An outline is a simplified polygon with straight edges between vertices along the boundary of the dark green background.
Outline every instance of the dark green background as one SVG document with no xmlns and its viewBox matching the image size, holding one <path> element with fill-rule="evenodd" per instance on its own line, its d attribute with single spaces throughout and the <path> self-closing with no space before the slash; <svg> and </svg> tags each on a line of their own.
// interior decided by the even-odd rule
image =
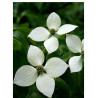
<svg viewBox="0 0 98 98">
<path fill-rule="evenodd" d="M 15 2 L 13 4 L 13 72 L 14 76 L 17 69 L 23 65 L 29 64 L 27 60 L 27 52 L 30 44 L 36 45 L 37 46 L 42 49 L 42 50 L 45 54 L 46 58 L 45 62 L 50 58 L 55 56 L 60 58 L 64 60 L 64 61 L 68 63 L 69 58 L 75 55 L 79 55 L 80 54 L 75 54 L 70 51 L 69 50 L 66 45 L 65 39 L 66 37 L 67 36 L 63 35 L 59 38 L 59 42 L 60 44 L 59 49 L 55 52 L 49 55 L 48 54 L 43 45 L 43 42 L 35 42 L 28 38 L 27 36 L 33 28 L 40 26 L 46 27 L 47 28 L 46 24 L 46 20 L 48 16 L 51 12 L 56 12 L 61 17 L 62 25 L 65 24 L 72 24 L 80 26 L 75 30 L 71 32 L 70 33 L 74 34 L 80 37 L 81 41 L 84 37 L 84 3 L 81 2 L 77 3 L 65 3 L 67 2 L 59 3 L 27 3 L 19 2 L 21 3 Z M 59 78 L 55 79 L 56 80 L 56 84 L 55 91 L 53 95 L 53 98 L 84 98 L 84 68 L 81 69 L 83 70 L 77 73 L 70 73 L 70 71 L 68 68 L 64 75 Z M 35 84 L 29 87 L 20 87 L 14 84 L 13 87 L 13 94 L 14 98 L 47 98 L 44 96 L 38 91 L 35 85 Z M 83 58 L 83 67 L 84 65 L 84 56 Z"/>
</svg>

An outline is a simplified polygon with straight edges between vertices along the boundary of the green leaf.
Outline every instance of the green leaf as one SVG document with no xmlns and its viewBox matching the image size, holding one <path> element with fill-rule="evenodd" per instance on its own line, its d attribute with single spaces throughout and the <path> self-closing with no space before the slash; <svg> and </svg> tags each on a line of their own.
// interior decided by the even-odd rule
<svg viewBox="0 0 98 98">
<path fill-rule="evenodd" d="M 15 31 L 13 35 L 15 39 L 21 42 L 21 50 L 19 51 L 13 51 L 13 64 L 14 70 L 13 68 L 14 73 L 15 75 L 15 73 L 19 67 L 24 66 L 22 65 L 28 64 L 27 58 L 27 54 L 29 46 L 29 45 L 26 38 L 22 32 L 16 31 L 16 33 Z"/>
<path fill-rule="evenodd" d="M 84 95 L 84 56 L 82 56 L 82 69 L 78 74 L 78 82 L 81 93 L 82 94 Z"/>
<path fill-rule="evenodd" d="M 35 7 L 36 6 L 38 10 L 41 10 L 43 3 L 41 2 L 37 3 L 39 2 L 35 3 Z"/>
<path fill-rule="evenodd" d="M 55 85 L 56 83 L 55 90 L 53 96 L 53 98 L 58 98 L 62 97 L 63 98 L 70 98 L 70 89 L 66 83 L 67 82 L 65 82 L 61 79 L 60 78 L 56 78 L 55 81 L 56 82 Z"/>
<path fill-rule="evenodd" d="M 26 97 L 27 98 L 47 98 L 47 97 L 43 95 L 43 94 L 39 92 L 35 84 L 33 84 L 33 85 L 29 87 L 29 91 Z"/>
<path fill-rule="evenodd" d="M 70 69 L 68 68 L 66 72 L 64 72 L 66 73 L 62 75 L 61 78 L 66 82 L 69 87 L 70 87 L 71 93 L 75 90 L 76 84 L 76 74 L 74 73 L 70 73 Z"/>
<path fill-rule="evenodd" d="M 18 23 L 21 22 L 22 19 L 25 18 L 28 20 L 29 24 L 33 25 L 32 26 L 32 28 L 36 28 L 38 26 L 40 26 L 38 25 L 42 23 L 46 21 L 43 21 L 43 16 L 38 13 L 37 14 L 37 15 L 33 13 L 31 12 L 33 11 L 25 10 L 21 13 L 21 17 L 20 15 L 19 19 L 17 19 Z M 42 26 L 44 24 L 40 25 Z M 40 18 L 40 19 L 39 20 L 39 18 Z"/>
<path fill-rule="evenodd" d="M 83 70 L 79 72 L 78 75 L 78 81 L 81 93 L 84 94 L 84 69 L 81 69 Z"/>
<path fill-rule="evenodd" d="M 13 29 L 15 29 L 17 27 L 27 27 L 28 29 L 29 25 L 28 23 L 24 23 L 22 24 L 13 24 Z"/>
<path fill-rule="evenodd" d="M 62 59 L 66 62 L 71 58 L 73 54 L 71 52 L 67 52 L 63 54 L 61 58 Z"/>
<path fill-rule="evenodd" d="M 19 7 L 19 3 L 14 2 L 13 5 L 13 16 L 16 17 L 17 17 Z"/>
<path fill-rule="evenodd" d="M 29 92 L 28 87 L 21 87 L 14 84 L 13 87 L 13 94 L 14 98 L 25 98 L 27 96 L 28 92 Z"/>
<path fill-rule="evenodd" d="M 13 41 L 13 48 L 16 52 L 16 50 L 21 50 L 21 42 L 18 40 L 14 38 Z"/>
<path fill-rule="evenodd" d="M 29 45 L 27 41 L 27 36 L 26 38 L 24 33 L 19 31 L 15 31 L 13 34 L 14 38 L 15 38 L 20 41 L 22 45 L 21 44 L 23 51 L 27 52 Z"/>
<path fill-rule="evenodd" d="M 24 34 L 27 38 L 28 35 L 31 31 L 32 30 L 27 27 L 29 26 L 28 23 L 24 23 L 26 24 L 14 25 L 13 30 L 15 31 L 19 31 L 23 33 L 24 33 Z"/>
</svg>

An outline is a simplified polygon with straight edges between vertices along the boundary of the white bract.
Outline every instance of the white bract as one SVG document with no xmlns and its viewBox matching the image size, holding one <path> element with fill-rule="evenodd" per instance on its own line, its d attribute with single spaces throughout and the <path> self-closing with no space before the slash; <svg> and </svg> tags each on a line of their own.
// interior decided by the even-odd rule
<svg viewBox="0 0 98 98">
<path fill-rule="evenodd" d="M 75 35 L 71 34 L 66 34 L 66 42 L 67 46 L 69 49 L 70 50 L 74 53 L 79 53 L 82 55 L 78 56 L 74 56 L 69 59 L 69 65 L 71 72 L 79 72 L 82 68 L 82 57 L 84 50 L 84 40 L 83 38 L 82 43 L 79 37 Z"/>
<path fill-rule="evenodd" d="M 23 87 L 32 85 L 33 84 L 36 82 L 37 89 L 46 96 L 48 97 L 52 97 L 54 91 L 55 85 L 54 77 L 55 78 L 61 76 L 63 73 L 64 75 L 64 73 L 68 67 L 68 66 L 64 61 L 59 58 L 55 57 L 50 58 L 46 63 L 45 66 L 42 65 L 44 61 L 45 57 L 44 58 L 44 54 L 38 47 L 34 46 L 31 45 L 28 51 L 27 57 L 30 64 L 34 66 L 26 65 L 25 65 L 21 67 L 17 70 L 16 75 L 15 73 L 14 83 L 20 86 L 24 86 Z"/>
<path fill-rule="evenodd" d="M 57 38 L 56 39 L 55 34 L 62 35 L 72 31 L 77 27 L 79 26 L 69 24 L 65 24 L 60 27 L 61 23 L 61 19 L 60 19 L 59 15 L 54 12 L 53 12 L 48 16 L 47 21 L 46 23 L 49 30 L 49 32 L 46 28 L 42 27 L 38 27 L 31 31 L 29 35 L 27 36 L 29 37 L 33 40 L 35 41 L 39 41 L 39 42 L 41 41 L 45 41 L 44 44 L 45 47 L 49 54 L 50 53 L 51 53 L 57 50 L 59 46 L 59 42 Z M 49 36 L 52 35 L 51 37 Z"/>
</svg>

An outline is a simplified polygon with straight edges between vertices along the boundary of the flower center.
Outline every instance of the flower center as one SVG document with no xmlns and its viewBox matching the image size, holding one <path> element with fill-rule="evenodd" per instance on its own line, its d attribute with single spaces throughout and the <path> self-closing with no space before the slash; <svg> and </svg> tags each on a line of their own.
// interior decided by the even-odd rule
<svg viewBox="0 0 98 98">
<path fill-rule="evenodd" d="M 50 32 L 53 36 L 54 35 L 56 31 L 55 30 L 54 28 L 50 30 Z"/>
<path fill-rule="evenodd" d="M 38 74 L 40 74 L 46 70 L 43 69 L 43 65 L 40 65 L 36 67 Z"/>
</svg>

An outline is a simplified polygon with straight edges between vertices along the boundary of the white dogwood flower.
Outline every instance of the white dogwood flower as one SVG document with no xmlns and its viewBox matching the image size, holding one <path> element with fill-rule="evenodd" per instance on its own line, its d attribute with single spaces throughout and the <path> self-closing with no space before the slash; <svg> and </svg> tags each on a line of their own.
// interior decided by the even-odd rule
<svg viewBox="0 0 98 98">
<path fill-rule="evenodd" d="M 44 58 L 44 54 L 38 47 L 34 46 L 31 45 L 28 51 L 27 57 L 30 64 L 34 66 L 26 65 L 25 65 L 19 68 L 16 73 L 15 76 L 14 80 L 14 84 L 25 87 L 25 86 L 29 86 L 35 83 L 36 82 L 37 89 L 46 96 L 50 98 L 51 97 L 52 97 L 54 91 L 55 85 L 54 77 L 55 78 L 61 76 L 63 73 L 64 75 L 64 73 L 68 67 L 68 66 L 64 61 L 59 58 L 55 57 L 50 58 L 46 63 L 45 66 L 42 65 L 44 61 L 45 57 Z"/>
<path fill-rule="evenodd" d="M 70 50 L 74 53 L 79 53 L 82 55 L 78 56 L 74 56 L 69 59 L 69 65 L 71 72 L 79 72 L 82 68 L 82 56 L 84 52 L 84 40 L 83 38 L 82 43 L 79 37 L 75 35 L 71 34 L 66 34 L 66 43 L 69 49 Z"/>
<path fill-rule="evenodd" d="M 77 27 L 79 26 L 69 24 L 65 24 L 60 27 L 61 23 L 61 19 L 60 19 L 59 15 L 54 12 L 53 12 L 48 16 L 47 21 L 46 23 L 49 30 L 45 29 L 47 28 L 42 27 L 38 27 L 31 31 L 29 35 L 27 36 L 29 37 L 33 40 L 36 41 L 40 41 L 38 42 L 43 41 L 45 41 L 44 44 L 45 47 L 49 54 L 50 53 L 51 53 L 57 50 L 59 46 L 59 42 L 57 38 L 56 39 L 55 34 L 62 35 L 72 31 Z M 51 38 L 50 36 L 51 34 Z"/>
</svg>

